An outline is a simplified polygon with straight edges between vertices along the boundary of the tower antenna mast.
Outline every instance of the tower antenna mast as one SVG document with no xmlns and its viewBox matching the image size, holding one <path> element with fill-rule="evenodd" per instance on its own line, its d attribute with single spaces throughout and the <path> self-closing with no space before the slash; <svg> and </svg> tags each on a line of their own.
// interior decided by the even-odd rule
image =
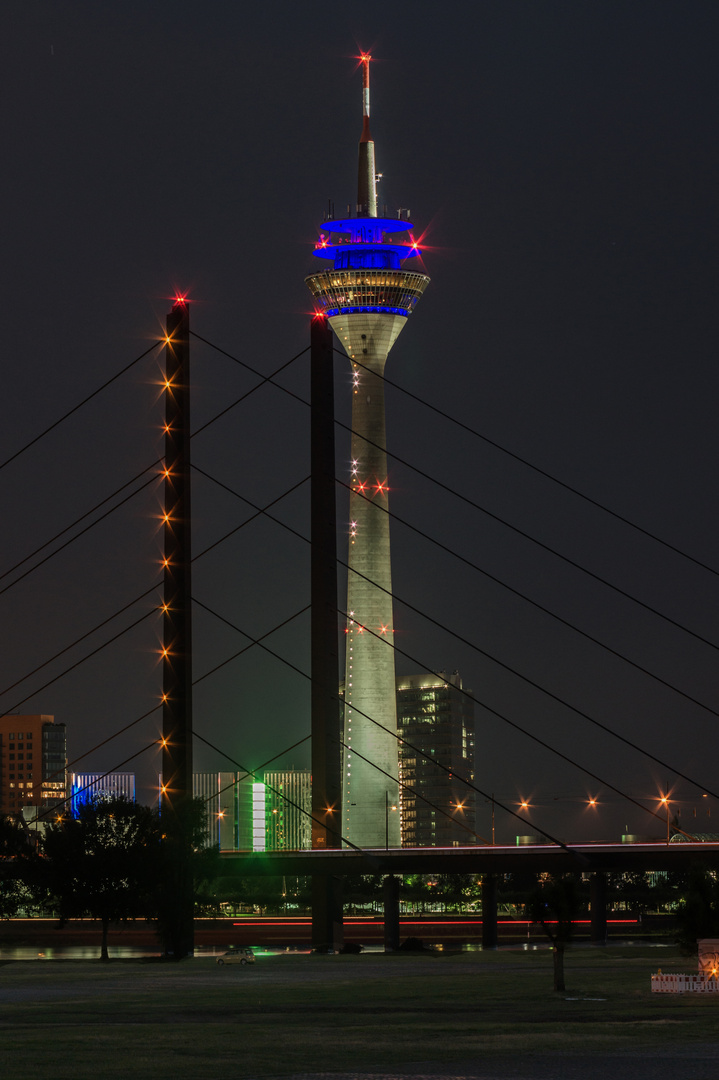
<svg viewBox="0 0 719 1080">
<path fill-rule="evenodd" d="M 371 58 L 370 54 L 362 54 L 361 59 L 363 74 L 362 109 L 363 121 L 359 148 L 357 214 L 377 218 L 376 174 L 374 142 L 371 137 L 369 124 L 370 112 L 370 78 L 369 73 Z"/>
</svg>

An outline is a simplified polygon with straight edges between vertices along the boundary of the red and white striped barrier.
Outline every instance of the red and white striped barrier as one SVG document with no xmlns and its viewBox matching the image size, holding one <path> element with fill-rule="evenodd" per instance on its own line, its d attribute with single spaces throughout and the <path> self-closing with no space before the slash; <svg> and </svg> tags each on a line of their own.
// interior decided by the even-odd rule
<svg viewBox="0 0 719 1080">
<path fill-rule="evenodd" d="M 696 975 L 684 974 L 667 974 L 659 973 L 651 976 L 651 992 L 656 993 L 719 993 L 719 981 L 716 976 L 701 973 Z"/>
</svg>

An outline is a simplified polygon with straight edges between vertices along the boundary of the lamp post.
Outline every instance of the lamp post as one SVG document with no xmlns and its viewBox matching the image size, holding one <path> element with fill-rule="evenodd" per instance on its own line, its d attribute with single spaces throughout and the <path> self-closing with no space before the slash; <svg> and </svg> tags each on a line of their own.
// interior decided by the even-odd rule
<svg viewBox="0 0 719 1080">
<path fill-rule="evenodd" d="M 670 842 L 670 805 L 669 798 L 668 794 L 661 797 L 660 801 L 660 805 L 665 805 L 666 809 L 667 835 L 667 844 L 671 843 Z"/>
</svg>

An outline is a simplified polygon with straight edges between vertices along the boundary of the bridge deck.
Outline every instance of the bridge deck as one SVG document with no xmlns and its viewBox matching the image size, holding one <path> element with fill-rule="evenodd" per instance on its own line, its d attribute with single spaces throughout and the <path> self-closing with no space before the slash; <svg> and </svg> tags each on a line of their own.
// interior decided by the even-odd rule
<svg viewBox="0 0 719 1080">
<path fill-rule="evenodd" d="M 684 869 L 694 862 L 719 868 L 719 843 L 679 843 L 653 842 L 640 844 L 605 843 L 554 845 L 488 846 L 376 849 L 359 851 L 351 849 L 313 850 L 281 852 L 220 852 L 223 862 L 231 863 L 239 875 L 325 874 L 336 876 L 354 876 L 368 874 L 410 874 L 453 873 L 496 874 L 530 872 L 590 872 L 643 870 L 652 871 Z"/>
</svg>

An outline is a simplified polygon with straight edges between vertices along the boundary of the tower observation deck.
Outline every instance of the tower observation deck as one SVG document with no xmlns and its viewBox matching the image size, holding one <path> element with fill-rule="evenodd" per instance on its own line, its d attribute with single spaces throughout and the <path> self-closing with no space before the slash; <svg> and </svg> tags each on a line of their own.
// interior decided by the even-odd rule
<svg viewBox="0 0 719 1080">
<path fill-rule="evenodd" d="M 359 149 L 357 216 L 324 221 L 314 255 L 332 261 L 333 267 L 305 278 L 319 314 L 324 314 L 352 362 L 352 417 L 346 661 L 343 736 L 342 835 L 360 847 L 400 846 L 397 730 L 387 466 L 385 431 L 384 372 L 387 356 L 429 282 L 428 276 L 407 267 L 420 253 L 411 235 L 412 225 L 401 210 L 397 216 L 378 217 L 374 147 L 369 130 L 369 56 L 363 54 L 363 126 Z"/>
</svg>

